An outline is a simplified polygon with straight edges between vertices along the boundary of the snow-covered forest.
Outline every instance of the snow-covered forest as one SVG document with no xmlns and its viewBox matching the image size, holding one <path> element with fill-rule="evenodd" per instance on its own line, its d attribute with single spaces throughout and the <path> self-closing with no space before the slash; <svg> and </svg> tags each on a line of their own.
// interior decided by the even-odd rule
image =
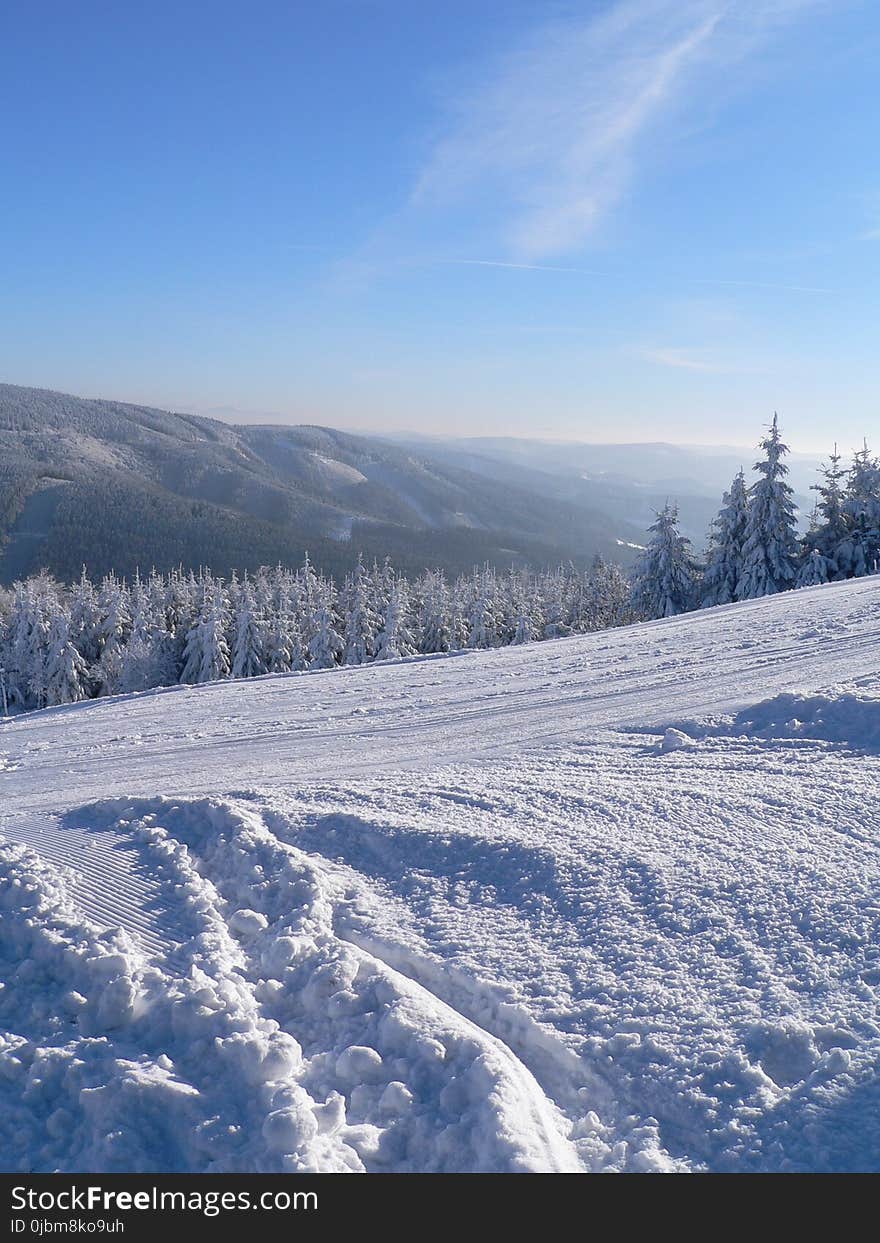
<svg viewBox="0 0 880 1243">
<path fill-rule="evenodd" d="M 129 584 L 111 576 L 96 586 L 85 576 L 68 590 L 44 574 L 15 585 L 5 601 L 1 654 L 9 710 L 27 709 L 178 683 L 195 683 L 379 661 L 464 648 L 489 648 L 605 628 L 632 620 L 629 585 L 619 567 L 598 561 L 587 576 L 568 567 L 538 574 L 517 570 L 501 575 L 487 568 L 449 584 L 442 572 L 427 572 L 413 583 L 395 573 L 389 562 L 367 568 L 361 561 L 340 587 L 315 571 L 309 560 L 295 572 L 280 566 L 227 582 L 209 573 L 152 575 Z"/>
<path fill-rule="evenodd" d="M 805 533 L 799 537 L 797 514 L 783 459 L 788 452 L 775 417 L 760 444 L 764 456 L 755 464 L 756 481 L 748 487 L 743 470 L 734 478 L 711 529 L 705 559 L 700 563 L 693 554 L 688 539 L 678 531 L 676 504 L 668 502 L 650 529 L 652 538 L 634 572 L 631 604 L 636 615 L 644 619 L 676 615 L 693 609 L 758 598 L 796 587 L 812 586 L 871 574 L 880 571 L 880 463 L 866 445 L 854 454 L 849 470 L 843 468 L 836 445 L 815 486 L 817 499 Z"/>
<path fill-rule="evenodd" d="M 774 416 L 751 488 L 741 471 L 733 481 L 713 525 L 704 562 L 698 561 L 678 527 L 675 504 L 667 504 L 650 529 L 651 539 L 631 577 L 598 557 L 586 574 L 569 565 L 537 572 L 514 568 L 502 574 L 488 566 L 450 582 L 442 571 L 427 571 L 413 581 L 395 572 L 389 561 L 368 567 L 361 560 L 340 586 L 308 561 L 295 571 L 281 566 L 227 581 L 208 572 L 153 574 L 128 583 L 112 575 L 95 585 L 85 573 L 73 587 L 59 584 L 45 573 L 17 583 L 0 598 L 0 709 L 13 712 L 164 686 L 350 665 L 470 648 L 490 648 L 593 631 L 876 572 L 880 566 L 880 463 L 865 446 L 844 470 L 836 448 L 815 486 L 817 502 L 806 533 L 801 536 L 783 459 L 787 451 Z"/>
</svg>

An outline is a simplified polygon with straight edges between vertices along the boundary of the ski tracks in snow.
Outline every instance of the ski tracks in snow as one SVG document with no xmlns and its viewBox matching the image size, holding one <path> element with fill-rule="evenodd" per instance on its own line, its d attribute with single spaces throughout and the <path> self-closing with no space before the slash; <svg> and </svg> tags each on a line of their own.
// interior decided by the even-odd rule
<svg viewBox="0 0 880 1243">
<path fill-rule="evenodd" d="M 331 869 L 271 834 L 258 811 L 246 806 L 207 800 L 158 799 L 93 804 L 58 824 L 17 824 L 14 842 L 0 846 L 4 864 L 0 911 L 8 927 L 0 1006 L 4 1045 L 0 1133 L 7 1168 L 123 1170 L 453 1170 L 568 1171 L 626 1166 L 631 1147 L 617 1143 L 571 1084 L 579 1062 L 523 1016 L 473 996 L 480 984 L 449 983 L 443 967 L 345 933 L 345 911 L 355 896 Z M 670 1168 L 648 1135 L 628 1168 Z M 581 1117 L 576 1127 L 562 1110 L 575 1104 Z M 544 1090 L 552 1078 L 555 1100 Z"/>
</svg>

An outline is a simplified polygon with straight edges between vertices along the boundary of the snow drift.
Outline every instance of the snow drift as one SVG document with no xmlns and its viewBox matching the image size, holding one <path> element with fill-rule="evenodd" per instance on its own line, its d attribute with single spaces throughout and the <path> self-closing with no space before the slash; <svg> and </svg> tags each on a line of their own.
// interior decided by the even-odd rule
<svg viewBox="0 0 880 1243">
<path fill-rule="evenodd" d="M 844 692 L 836 694 L 804 694 L 788 693 L 774 696 L 738 713 L 731 724 L 731 733 L 745 733 L 764 738 L 811 739 L 841 744 L 857 749 L 880 750 L 880 696 Z"/>
</svg>

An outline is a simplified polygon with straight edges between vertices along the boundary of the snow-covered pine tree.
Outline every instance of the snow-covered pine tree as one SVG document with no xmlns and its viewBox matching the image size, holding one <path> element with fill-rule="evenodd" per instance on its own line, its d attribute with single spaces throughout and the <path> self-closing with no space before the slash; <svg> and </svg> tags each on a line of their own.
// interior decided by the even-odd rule
<svg viewBox="0 0 880 1243">
<path fill-rule="evenodd" d="M 471 648 L 492 648 L 499 644 L 499 611 L 497 597 L 497 585 L 494 573 L 487 564 L 479 575 L 475 575 L 471 595 L 471 600 L 468 618 L 469 624 L 467 646 Z"/>
<path fill-rule="evenodd" d="M 649 528 L 651 538 L 634 572 L 631 598 L 632 606 L 637 615 L 650 619 L 673 616 L 688 611 L 694 607 L 696 601 L 698 568 L 690 550 L 690 541 L 678 531 L 678 506 L 667 503 Z"/>
<path fill-rule="evenodd" d="M 742 567 L 736 591 L 736 599 L 751 599 L 773 594 L 792 587 L 797 577 L 799 553 L 792 488 L 784 481 L 789 469 L 781 459 L 789 452 L 780 435 L 775 412 L 768 434 L 759 442 L 766 456 L 753 467 L 761 476 L 750 490 L 748 516 L 743 540 Z"/>
<path fill-rule="evenodd" d="M 514 622 L 514 629 L 510 642 L 515 645 L 521 645 L 532 641 L 538 637 L 538 630 L 533 622 L 531 614 L 523 601 Z"/>
<path fill-rule="evenodd" d="M 398 578 L 393 569 L 390 557 L 386 556 L 381 567 L 375 559 L 372 568 L 367 576 L 367 596 L 373 611 L 379 620 L 384 619 L 392 591 Z"/>
<path fill-rule="evenodd" d="M 817 548 L 812 548 L 804 557 L 799 568 L 797 579 L 795 584 L 798 588 L 818 585 L 828 582 L 833 576 L 836 567 L 835 563 L 828 558 Z"/>
<path fill-rule="evenodd" d="M 231 657 L 231 677 L 236 678 L 248 678 L 262 675 L 267 672 L 265 657 L 263 631 L 254 589 L 246 575 L 241 585 L 233 580 L 230 592 L 233 611 L 233 631 Z"/>
<path fill-rule="evenodd" d="M 728 492 L 724 494 L 721 510 L 713 521 L 702 584 L 701 602 L 703 607 L 726 604 L 736 599 L 736 590 L 742 570 L 742 560 L 749 503 L 744 474 L 742 468 L 735 477 Z"/>
<path fill-rule="evenodd" d="M 306 550 L 303 563 L 296 575 L 296 607 L 297 611 L 299 652 L 291 652 L 292 667 L 308 668 L 311 663 L 311 646 L 315 633 L 315 623 L 321 591 L 321 582 Z"/>
<path fill-rule="evenodd" d="M 451 586 L 449 594 L 449 606 L 447 615 L 449 634 L 449 650 L 461 650 L 467 646 L 471 627 L 470 618 L 471 592 L 472 582 L 464 576 L 459 576 Z"/>
<path fill-rule="evenodd" d="M 96 663 L 100 654 L 102 643 L 98 603 L 96 592 L 83 567 L 80 579 L 72 590 L 70 606 L 70 637 L 89 668 Z"/>
<path fill-rule="evenodd" d="M 197 619 L 187 635 L 181 681 L 190 684 L 199 684 L 226 678 L 230 670 L 230 654 L 226 635 L 228 624 L 228 613 L 225 594 L 221 585 L 210 578 L 204 582 L 202 605 Z"/>
<path fill-rule="evenodd" d="M 282 575 L 282 570 L 279 565 L 273 572 L 264 567 L 257 571 L 253 585 L 254 607 L 254 619 L 259 618 L 259 639 L 265 672 L 272 673 L 288 673 L 294 666 L 294 658 L 291 640 L 291 625 L 288 583 Z"/>
<path fill-rule="evenodd" d="M 10 709 L 10 689 L 9 685 L 11 656 L 10 639 L 10 630 L 13 602 L 13 594 L 0 586 L 0 715 L 5 717 L 9 715 Z"/>
<path fill-rule="evenodd" d="M 71 638 L 69 618 L 57 602 L 51 610 L 48 627 L 44 680 L 45 705 L 52 706 L 82 701 L 88 697 L 88 668 L 86 662 L 75 646 Z"/>
<path fill-rule="evenodd" d="M 376 640 L 375 661 L 395 659 L 414 654 L 416 647 L 407 623 L 408 600 L 406 579 L 395 578 L 390 585 L 390 592 L 381 628 Z"/>
<path fill-rule="evenodd" d="M 366 664 L 374 655 L 376 638 L 380 623 L 369 598 L 367 573 L 359 554 L 355 569 L 346 582 L 342 600 L 342 608 L 344 619 L 344 663 L 350 665 Z"/>
<path fill-rule="evenodd" d="M 585 577 L 580 600 L 580 621 L 584 631 L 591 632 L 602 628 L 605 605 L 604 581 L 607 569 L 604 558 L 597 552 Z"/>
<path fill-rule="evenodd" d="M 318 579 L 313 586 L 314 610 L 310 619 L 311 638 L 309 642 L 309 667 L 315 669 L 333 668 L 341 662 L 345 649 L 345 645 L 337 627 L 334 605 L 334 593 L 332 585 L 329 581 Z"/>
<path fill-rule="evenodd" d="M 866 442 L 861 449 L 854 454 L 853 463 L 848 473 L 846 491 L 842 504 L 847 526 L 847 534 L 837 551 L 837 558 L 846 577 L 867 575 L 880 571 L 880 460 L 873 457 Z"/>
<path fill-rule="evenodd" d="M 165 628 L 162 594 L 158 592 L 154 575 L 145 586 L 137 576 L 131 591 L 132 624 L 129 636 L 123 647 L 117 649 L 115 656 L 115 682 L 118 693 L 129 693 L 172 684 L 176 681 L 175 643 L 172 637 Z"/>
<path fill-rule="evenodd" d="M 821 470 L 823 482 L 812 484 L 810 489 L 818 493 L 814 520 L 803 542 L 804 560 L 798 579 L 798 586 L 805 585 L 801 577 L 809 578 L 811 586 L 815 580 L 815 573 L 822 573 L 822 568 L 812 555 L 816 551 L 822 556 L 827 578 L 819 581 L 827 581 L 841 576 L 841 568 L 838 564 L 838 554 L 848 537 L 848 521 L 843 509 L 844 496 L 842 482 L 847 473 L 840 465 L 841 459 L 836 443 L 827 463 Z"/>
<path fill-rule="evenodd" d="M 565 576 L 561 566 L 557 570 L 544 574 L 542 583 L 543 613 L 544 619 L 543 638 L 550 639 L 571 635 L 571 627 L 568 603 L 566 597 Z"/>
<path fill-rule="evenodd" d="M 129 632 L 131 624 L 131 607 L 130 594 L 124 582 L 118 579 L 112 573 L 104 579 L 97 597 L 99 620 L 98 626 L 101 650 L 124 642 Z"/>
<path fill-rule="evenodd" d="M 184 653 L 189 632 L 195 624 L 198 616 L 198 586 L 192 572 L 185 576 L 179 569 L 170 573 L 164 588 L 162 601 L 165 629 L 173 638 L 173 658 L 175 670 L 175 681 L 180 681 L 184 663 Z"/>
<path fill-rule="evenodd" d="M 527 570 L 511 567 L 501 590 L 501 624 L 498 636 L 503 643 L 521 645 L 537 638 L 543 626 L 543 616 L 540 610 L 538 595 L 534 581 Z"/>
<path fill-rule="evenodd" d="M 98 595 L 98 620 L 99 658 L 90 670 L 90 676 L 94 679 L 100 696 L 117 694 L 121 689 L 122 652 L 131 629 L 131 605 L 130 594 L 124 582 L 112 574 L 103 579 Z"/>
<path fill-rule="evenodd" d="M 49 618 L 57 602 L 57 590 L 54 583 L 43 574 L 35 578 L 14 584 L 14 596 L 9 627 L 7 681 L 7 693 L 12 704 L 22 709 L 40 708 L 45 705 L 47 644 L 49 631 Z"/>
<path fill-rule="evenodd" d="M 607 563 L 600 554 L 596 554 L 581 594 L 581 615 L 580 629 L 587 632 L 624 625 L 635 620 L 631 603 L 631 586 L 620 566 L 615 563 Z"/>
<path fill-rule="evenodd" d="M 423 577 L 419 593 L 421 600 L 418 626 L 419 630 L 418 647 L 421 652 L 429 654 L 448 652 L 452 645 L 449 616 L 450 590 L 442 571 L 426 571 Z"/>
</svg>

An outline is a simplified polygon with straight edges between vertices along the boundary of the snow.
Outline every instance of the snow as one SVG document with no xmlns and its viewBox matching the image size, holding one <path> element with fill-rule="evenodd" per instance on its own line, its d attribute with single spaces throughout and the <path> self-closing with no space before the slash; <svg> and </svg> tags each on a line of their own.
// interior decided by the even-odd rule
<svg viewBox="0 0 880 1243">
<path fill-rule="evenodd" d="M 121 696 L 22 715 L 0 727 L 0 1153 L 8 1170 L 392 1170 L 820 1170 L 880 1168 L 880 578 L 811 588 L 632 627 L 535 645 Z"/>
<path fill-rule="evenodd" d="M 851 747 L 880 751 L 880 698 L 866 694 L 849 693 L 809 695 L 788 693 L 775 696 L 737 714 L 731 723 L 731 730 L 771 738 L 807 738 L 845 744 Z"/>
<path fill-rule="evenodd" d="M 319 464 L 325 480 L 331 482 L 340 482 L 346 484 L 359 484 L 367 481 L 367 477 L 355 467 L 314 451 L 309 451 L 308 456 L 313 463 Z"/>
</svg>

